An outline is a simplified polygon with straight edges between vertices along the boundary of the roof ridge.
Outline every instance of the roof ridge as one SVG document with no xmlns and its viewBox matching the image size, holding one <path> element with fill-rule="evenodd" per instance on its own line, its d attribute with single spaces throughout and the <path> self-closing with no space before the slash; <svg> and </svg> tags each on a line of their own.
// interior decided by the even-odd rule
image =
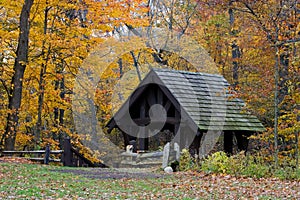
<svg viewBox="0 0 300 200">
<path fill-rule="evenodd" d="M 185 74 L 199 75 L 210 76 L 215 76 L 222 77 L 222 78 L 224 77 L 220 74 L 213 74 L 201 72 L 194 72 L 182 70 L 179 70 L 167 68 L 152 68 L 153 71 L 171 72 Z"/>
</svg>

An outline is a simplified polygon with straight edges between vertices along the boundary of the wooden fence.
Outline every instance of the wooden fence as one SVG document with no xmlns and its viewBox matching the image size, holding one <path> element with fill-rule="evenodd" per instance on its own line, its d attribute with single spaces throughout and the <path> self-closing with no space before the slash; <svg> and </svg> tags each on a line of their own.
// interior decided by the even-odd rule
<svg viewBox="0 0 300 200">
<path fill-rule="evenodd" d="M 19 155 L 19 157 L 23 157 L 28 159 L 32 161 L 37 161 L 42 162 L 45 164 L 49 164 L 49 162 L 61 162 L 61 159 L 57 159 L 53 158 L 50 157 L 50 154 L 55 155 L 63 154 L 63 150 L 58 150 L 50 151 L 50 148 L 46 148 L 45 150 L 24 151 L 3 151 L 2 154 L 8 156 L 12 156 Z M 29 157 L 24 157 L 25 155 L 29 155 Z M 41 155 L 44 154 L 44 155 L 42 158 Z M 33 156 L 38 156 L 36 157 L 31 157 Z"/>
<path fill-rule="evenodd" d="M 32 161 L 37 161 L 45 164 L 49 164 L 49 162 L 59 162 L 63 163 L 64 166 L 77 167 L 104 167 L 106 166 L 100 163 L 93 163 L 89 160 L 85 158 L 81 153 L 72 146 L 69 138 L 65 138 L 67 139 L 64 139 L 64 146 L 63 150 L 50 150 L 50 146 L 48 144 L 45 149 L 46 150 L 25 151 L 2 151 L 2 154 L 8 156 L 14 156 L 18 155 L 22 157 L 26 158 Z M 55 155 L 60 158 L 52 158 L 51 155 Z M 29 155 L 29 157 L 24 157 L 25 155 Z M 37 156 L 38 157 L 33 157 L 33 156 Z"/>
</svg>

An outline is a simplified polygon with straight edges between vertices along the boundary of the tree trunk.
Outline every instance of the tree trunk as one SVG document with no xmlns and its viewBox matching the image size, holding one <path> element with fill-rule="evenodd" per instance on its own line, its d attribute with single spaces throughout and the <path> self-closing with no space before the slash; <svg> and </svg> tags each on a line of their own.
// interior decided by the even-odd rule
<svg viewBox="0 0 300 200">
<path fill-rule="evenodd" d="M 288 75 L 289 61 L 289 51 L 287 47 L 285 47 L 284 52 L 280 54 L 280 58 L 279 73 L 279 85 L 278 104 L 282 103 L 282 102 L 287 94 L 288 96 L 288 88 L 287 84 L 286 84 L 289 79 Z M 284 109 L 286 108 L 281 108 Z"/>
<path fill-rule="evenodd" d="M 299 133 L 297 130 L 295 133 L 295 145 L 296 143 L 295 152 L 296 163 L 295 166 L 297 170 L 299 167 Z M 300 118 L 298 115 L 297 120 L 298 122 L 300 119 L 298 118 Z"/>
<path fill-rule="evenodd" d="M 136 69 L 137 74 L 140 82 L 142 81 L 142 79 L 140 71 L 138 65 L 138 58 L 136 58 L 133 51 L 130 51 L 131 54 L 134 62 L 134 66 Z"/>
<path fill-rule="evenodd" d="M 56 108 L 55 111 L 55 118 L 57 124 L 58 122 L 57 126 L 64 126 L 64 118 L 65 110 L 61 108 Z M 64 76 L 62 79 L 58 81 L 58 85 L 60 87 L 55 89 L 60 89 L 60 97 L 63 101 L 65 98 L 65 87 Z M 61 129 L 59 132 L 58 139 L 61 147 L 63 147 L 63 141 L 66 135 L 65 134 Z M 63 70 L 62 69 L 60 73 L 62 73 Z"/>
<path fill-rule="evenodd" d="M 239 68 L 237 59 L 241 57 L 240 56 L 239 46 L 234 43 L 233 43 L 231 47 L 232 47 L 232 54 L 233 64 L 232 62 L 233 66 L 233 82 L 234 80 L 233 84 L 236 88 L 237 84 L 238 86 L 239 80 L 238 70 Z"/>
<path fill-rule="evenodd" d="M 240 58 L 240 52 L 239 47 L 236 43 L 234 40 L 231 46 L 232 50 L 232 62 L 233 66 L 232 70 L 233 84 L 235 88 L 238 84 L 238 78 L 239 80 L 238 71 L 239 68 L 237 59 Z M 236 35 L 236 31 L 233 28 L 235 19 L 234 17 L 234 13 L 232 8 L 229 8 L 229 12 L 228 10 L 229 16 L 229 20 L 231 29 L 232 29 L 230 33 L 233 37 L 234 36 Z M 232 1 L 230 1 L 229 6 L 233 5 L 232 4 Z"/>
<path fill-rule="evenodd" d="M 275 165 L 277 168 L 278 164 L 278 113 L 278 94 L 279 76 L 279 57 L 278 59 L 279 50 L 278 46 L 276 46 L 275 59 L 275 75 L 274 73 L 275 85 L 274 102 L 274 149 L 275 153 L 274 154 Z"/>
<path fill-rule="evenodd" d="M 38 105 L 38 116 L 36 126 L 35 136 L 35 140 L 36 144 L 38 144 L 40 140 L 40 136 L 42 129 L 42 115 L 44 99 L 44 90 L 45 82 L 44 77 L 46 73 L 47 65 L 50 53 L 49 48 L 48 47 L 48 51 L 46 57 L 44 57 L 45 55 L 45 45 L 46 41 L 44 40 L 43 39 L 42 51 L 41 56 L 42 56 L 44 61 L 42 64 L 40 72 L 39 88 Z M 44 35 L 48 34 L 47 33 L 48 11 L 49 13 L 50 8 L 48 7 L 47 7 L 44 12 Z"/>
<path fill-rule="evenodd" d="M 12 87 L 10 91 L 9 103 L 8 107 L 11 111 L 7 117 L 7 122 L 6 129 L 4 135 L 4 146 L 5 150 L 14 150 L 15 142 L 16 135 L 18 122 L 20 105 L 21 105 L 22 93 L 23 79 L 26 66 L 28 59 L 28 46 L 29 28 L 30 30 L 29 21 L 30 10 L 34 0 L 25 0 L 20 16 L 20 30 L 16 55 L 14 66 L 14 74 L 11 83 Z"/>
</svg>

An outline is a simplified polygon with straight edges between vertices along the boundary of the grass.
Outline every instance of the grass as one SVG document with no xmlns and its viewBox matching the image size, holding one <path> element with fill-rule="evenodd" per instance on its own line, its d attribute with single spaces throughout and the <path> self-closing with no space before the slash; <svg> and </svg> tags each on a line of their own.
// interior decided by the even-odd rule
<svg viewBox="0 0 300 200">
<path fill-rule="evenodd" d="M 55 199 L 59 198 L 74 199 L 89 199 L 109 198 L 138 197 L 138 195 L 142 193 L 149 193 L 158 189 L 151 183 L 155 181 L 158 185 L 164 179 L 158 180 L 149 178 L 140 180 L 130 179 L 126 180 L 126 184 L 124 183 L 125 179 L 118 180 L 96 179 L 89 179 L 79 175 L 75 175 L 72 173 L 63 173 L 58 170 L 65 170 L 65 167 L 61 167 L 27 164 L 0 164 L 0 198 L 21 198 L 34 197 L 44 199 L 44 198 Z M 72 171 L 77 169 L 72 168 Z M 139 194 L 136 194 L 137 190 Z"/>
<path fill-rule="evenodd" d="M 116 179 L 93 179 L 71 173 L 64 173 L 59 170 L 70 169 L 65 167 L 25 164 L 0 163 L 0 199 L 187 199 L 229 199 L 240 198 L 279 199 L 283 197 L 287 199 L 295 199 L 300 198 L 299 188 L 300 188 L 299 182 L 295 181 L 288 181 L 269 179 L 236 178 L 231 176 L 197 173 L 180 173 L 170 176 L 164 176 L 160 178 Z M 74 171 L 79 170 L 78 168 L 70 168 Z M 280 189 L 284 187 L 284 190 Z"/>
</svg>

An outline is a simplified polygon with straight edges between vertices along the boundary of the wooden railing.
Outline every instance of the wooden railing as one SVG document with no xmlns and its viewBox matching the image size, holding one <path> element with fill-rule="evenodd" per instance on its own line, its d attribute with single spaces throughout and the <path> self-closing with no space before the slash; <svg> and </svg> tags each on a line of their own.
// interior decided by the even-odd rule
<svg viewBox="0 0 300 200">
<path fill-rule="evenodd" d="M 41 150 L 25 151 L 2 151 L 2 154 L 6 156 L 14 156 L 19 155 L 19 157 L 23 157 L 32 161 L 37 161 L 41 162 L 45 164 L 49 164 L 49 162 L 62 162 L 62 157 L 64 151 L 62 150 L 50 150 L 50 148 L 48 145 L 45 150 Z M 57 155 L 61 154 L 60 159 L 50 157 L 51 153 L 53 155 Z M 29 155 L 29 157 L 24 156 L 26 155 Z M 41 155 L 43 155 L 44 154 L 43 158 Z M 32 157 L 35 156 L 37 157 Z"/>
<path fill-rule="evenodd" d="M 64 139 L 64 149 L 62 150 L 50 150 L 50 146 L 48 144 L 45 149 L 46 150 L 23 151 L 2 151 L 2 154 L 6 156 L 14 156 L 19 155 L 19 157 L 23 157 L 28 159 L 32 161 L 38 161 L 45 164 L 49 164 L 49 162 L 62 162 L 64 166 L 77 167 L 104 167 L 106 166 L 100 163 L 93 163 L 81 154 L 73 147 L 72 146 L 69 138 Z M 51 155 L 58 155 L 59 159 L 57 158 L 52 158 Z M 24 156 L 26 155 L 30 156 L 28 157 Z"/>
</svg>

